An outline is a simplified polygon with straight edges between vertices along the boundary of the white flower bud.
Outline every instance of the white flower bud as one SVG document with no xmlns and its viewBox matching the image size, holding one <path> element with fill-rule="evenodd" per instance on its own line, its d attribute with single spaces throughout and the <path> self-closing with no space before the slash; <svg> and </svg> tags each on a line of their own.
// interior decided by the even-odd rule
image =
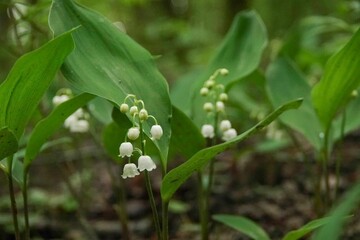
<svg viewBox="0 0 360 240">
<path fill-rule="evenodd" d="M 88 132 L 89 128 L 89 122 L 86 120 L 81 119 L 76 121 L 75 121 L 71 124 L 69 128 L 70 130 L 70 132 L 74 132 L 81 133 Z"/>
<path fill-rule="evenodd" d="M 129 108 L 128 104 L 124 103 L 120 105 L 120 110 L 122 113 L 126 113 L 129 109 Z"/>
<path fill-rule="evenodd" d="M 219 113 L 220 112 L 224 111 L 225 107 L 224 103 L 221 101 L 217 101 L 216 104 L 216 109 Z"/>
<path fill-rule="evenodd" d="M 129 142 L 125 142 L 121 143 L 121 144 L 119 148 L 120 157 L 126 157 L 124 156 L 130 157 L 132 155 L 133 149 L 133 145 Z"/>
<path fill-rule="evenodd" d="M 213 138 L 215 134 L 214 133 L 214 128 L 213 126 L 209 124 L 206 124 L 202 126 L 201 132 L 203 136 L 203 137 L 208 138 Z"/>
<path fill-rule="evenodd" d="M 237 131 L 233 128 L 231 128 L 227 130 L 223 133 L 222 139 L 225 141 L 228 141 L 236 137 L 237 135 Z"/>
<path fill-rule="evenodd" d="M 146 108 L 145 110 L 144 108 L 140 110 L 139 115 L 140 120 L 144 121 L 148 119 L 148 111 L 147 113 Z"/>
<path fill-rule="evenodd" d="M 71 98 L 67 95 L 61 95 L 59 96 L 54 96 L 52 100 L 53 105 L 56 106 L 57 106 L 70 99 Z"/>
<path fill-rule="evenodd" d="M 84 117 L 84 110 L 81 108 L 80 108 L 76 110 L 72 115 L 77 116 L 75 117 L 80 118 Z"/>
<path fill-rule="evenodd" d="M 132 178 L 140 174 L 137 169 L 136 165 L 133 163 L 127 163 L 129 164 L 125 164 L 123 170 L 122 178 L 124 179 L 128 178 Z"/>
<path fill-rule="evenodd" d="M 136 114 L 137 112 L 138 114 L 138 110 L 137 106 L 132 106 L 130 109 L 130 113 L 132 116 Z"/>
<path fill-rule="evenodd" d="M 145 170 L 149 171 L 153 171 L 151 170 L 156 169 L 156 165 L 153 160 L 152 160 L 150 156 L 144 155 L 142 156 L 140 156 L 138 160 L 138 170 L 141 172 Z"/>
<path fill-rule="evenodd" d="M 215 82 L 213 79 L 210 79 L 206 81 L 204 85 L 206 88 L 210 88 L 214 86 L 215 86 L 216 83 Z"/>
<path fill-rule="evenodd" d="M 220 69 L 220 74 L 224 76 L 228 74 L 229 73 L 228 69 L 224 68 Z"/>
<path fill-rule="evenodd" d="M 138 127 L 133 127 L 129 129 L 127 135 L 127 137 L 131 140 L 135 140 L 139 137 L 140 133 L 140 131 Z"/>
<path fill-rule="evenodd" d="M 231 127 L 231 122 L 228 120 L 222 120 L 220 123 L 220 129 L 223 133 L 224 132 L 230 129 Z"/>
<path fill-rule="evenodd" d="M 228 95 L 226 93 L 222 93 L 219 95 L 219 99 L 224 102 L 226 102 L 228 99 Z"/>
<path fill-rule="evenodd" d="M 207 102 L 203 105 L 203 109 L 207 112 L 211 112 L 213 109 L 214 108 L 212 103 L 208 102 Z"/>
<path fill-rule="evenodd" d="M 162 137 L 163 133 L 162 127 L 159 125 L 153 125 L 151 128 L 150 132 L 153 139 L 159 140 Z"/>
<path fill-rule="evenodd" d="M 205 87 L 204 87 L 200 89 L 200 95 L 205 96 L 207 96 L 209 92 L 209 89 Z"/>
<path fill-rule="evenodd" d="M 71 115 L 67 118 L 66 118 L 64 122 L 64 126 L 65 128 L 69 128 L 73 125 L 76 124 L 76 123 L 78 120 L 76 116 L 72 114 L 73 115 Z"/>
</svg>

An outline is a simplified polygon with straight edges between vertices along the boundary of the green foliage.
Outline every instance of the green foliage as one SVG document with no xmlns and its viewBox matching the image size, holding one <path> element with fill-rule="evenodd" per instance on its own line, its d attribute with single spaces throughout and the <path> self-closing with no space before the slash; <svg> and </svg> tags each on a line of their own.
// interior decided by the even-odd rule
<svg viewBox="0 0 360 240">
<path fill-rule="evenodd" d="M 48 139 L 52 135 L 62 126 L 67 117 L 68 117 L 74 112 L 78 109 L 83 106 L 89 101 L 95 97 L 93 95 L 84 93 L 69 100 L 57 106 L 51 114 L 37 124 L 33 130 L 27 144 L 25 156 L 24 165 L 25 169 L 27 169 L 40 151 L 43 145 Z"/>
<path fill-rule="evenodd" d="M 308 223 L 296 230 L 293 230 L 287 233 L 282 240 L 296 240 L 300 239 L 308 234 L 313 231 L 324 225 L 328 224 L 331 220 L 333 218 L 329 217 L 323 217 L 325 218 L 316 219 Z"/>
<path fill-rule="evenodd" d="M 282 113 L 287 110 L 292 109 L 298 108 L 302 103 L 302 99 L 298 99 L 287 103 L 281 106 L 271 113 L 256 125 L 245 132 L 239 135 L 235 138 L 226 142 L 207 148 L 201 150 L 195 154 L 188 160 L 184 163 L 177 167 L 173 169 L 166 174 L 163 180 L 161 188 L 161 196 L 164 201 L 169 201 L 178 188 L 196 171 L 200 170 L 204 166 L 208 163 L 208 161 L 218 154 L 224 151 L 230 147 L 250 136 L 258 132 L 268 125 L 273 121 Z"/>
<path fill-rule="evenodd" d="M 67 55 L 71 52 L 74 46 L 70 31 L 61 35 L 38 49 L 19 58 L 10 72 L 7 78 L 0 86 L 0 129 L 6 127 L 12 132 L 14 136 L 7 133 L 8 140 L 6 142 L 13 142 L 10 146 L 14 147 L 14 138 L 19 139 L 22 135 L 26 125 L 30 119 L 41 99 Z M 8 156 L 2 152 L 1 157 Z M 13 151 L 9 149 L 8 154 Z M 46 61 L 43 59 L 49 59 Z"/>
<path fill-rule="evenodd" d="M 351 213 L 358 205 L 360 201 L 360 183 L 358 183 L 348 191 L 343 197 L 341 202 L 330 212 L 329 216 L 331 217 L 326 225 L 319 229 L 313 237 L 312 240 L 321 240 L 325 239 L 330 240 L 335 240 L 339 239 L 345 221 L 349 219 L 348 217 Z"/>
<path fill-rule="evenodd" d="M 74 27 L 81 26 L 74 34 L 74 40 L 76 45 L 76 49 L 65 61 L 62 71 L 66 78 L 78 89 L 101 97 L 109 100 L 119 106 L 128 94 L 134 94 L 140 99 L 144 101 L 148 112 L 156 117 L 159 123 L 164 130 L 164 136 L 156 144 L 160 150 L 163 166 L 166 168 L 168 149 L 171 133 L 170 121 L 171 115 L 171 105 L 168 93 L 168 87 L 165 80 L 155 66 L 153 57 L 147 51 L 118 29 L 111 22 L 101 15 L 91 10 L 77 4 L 70 0 L 54 0 L 49 19 L 49 25 L 56 35 L 60 34 Z M 150 126 L 145 126 L 145 131 L 149 135 Z"/>
<path fill-rule="evenodd" d="M 360 28 L 346 45 L 337 53 L 328 60 L 323 77 L 319 83 L 314 88 L 312 92 L 312 98 L 314 105 L 324 129 L 327 130 L 330 126 L 336 114 L 350 99 L 352 91 L 356 90 L 360 83 L 360 60 L 359 56 L 360 48 Z"/>
<path fill-rule="evenodd" d="M 202 101 L 199 91 L 204 81 L 218 68 L 226 68 L 229 70 L 229 74 L 225 77 L 221 79 L 220 83 L 227 85 L 248 75 L 258 67 L 263 51 L 267 44 L 267 40 L 266 31 L 263 23 L 255 11 L 240 12 L 234 20 L 232 25 L 220 46 L 219 46 L 206 69 L 194 77 L 193 81 L 187 81 L 180 85 L 178 85 L 181 89 L 174 90 L 179 97 L 173 98 L 175 100 L 174 105 L 179 107 L 185 112 L 191 112 L 194 118 L 196 123 L 200 123 L 203 115 L 196 112 L 203 107 L 201 107 Z M 191 90 L 190 94 L 192 94 L 189 98 L 189 89 Z"/>
<path fill-rule="evenodd" d="M 213 219 L 224 224 L 241 232 L 252 239 L 257 240 L 270 240 L 270 239 L 266 232 L 261 227 L 251 220 L 247 218 L 239 216 L 225 215 L 219 214 L 217 215 L 213 215 Z"/>
<path fill-rule="evenodd" d="M 187 159 L 203 148 L 205 147 L 205 139 L 201 134 L 199 130 L 189 118 L 180 110 L 173 106 L 173 115 L 171 124 L 172 130 L 173 135 L 170 142 L 170 152 L 173 154 L 179 154 L 187 158 Z"/>
<path fill-rule="evenodd" d="M 11 130 L 10 131 L 8 127 L 5 127 L 0 130 L 0 160 L 15 153 L 18 149 L 18 142 L 15 136 Z"/>
<path fill-rule="evenodd" d="M 280 120 L 284 122 L 287 125 L 303 134 L 308 141 L 313 145 L 315 149 L 319 150 L 322 145 L 319 135 L 322 131 L 321 125 L 311 102 L 311 88 L 304 77 L 289 59 L 285 58 L 279 58 L 271 63 L 267 70 L 266 75 L 268 82 L 267 88 L 269 97 L 272 104 L 276 107 L 294 98 L 304 98 L 304 102 L 300 108 L 295 111 L 289 111 L 280 116 Z"/>
</svg>

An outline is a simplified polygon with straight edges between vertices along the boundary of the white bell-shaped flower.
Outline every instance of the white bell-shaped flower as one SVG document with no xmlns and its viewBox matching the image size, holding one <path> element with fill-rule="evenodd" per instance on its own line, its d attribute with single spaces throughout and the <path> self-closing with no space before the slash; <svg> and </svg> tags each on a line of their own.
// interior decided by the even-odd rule
<svg viewBox="0 0 360 240">
<path fill-rule="evenodd" d="M 129 142 L 125 142 L 121 143 L 121 144 L 119 148 L 120 157 L 126 157 L 124 156 L 130 157 L 132 155 L 133 149 L 133 145 Z"/>
<path fill-rule="evenodd" d="M 78 118 L 74 115 L 73 114 L 71 115 L 67 118 L 65 119 L 64 123 L 64 127 L 67 128 L 71 128 L 72 125 L 75 125 L 78 120 Z"/>
<path fill-rule="evenodd" d="M 156 165 L 153 160 L 152 160 L 150 156 L 144 155 L 142 156 L 140 156 L 138 160 L 138 169 L 140 172 L 145 170 L 149 171 L 153 171 L 151 170 L 156 169 Z"/>
<path fill-rule="evenodd" d="M 158 140 L 162 137 L 163 133 L 162 127 L 159 125 L 157 124 L 152 126 L 150 131 L 152 138 Z"/>
<path fill-rule="evenodd" d="M 221 131 L 224 132 L 230 129 L 231 127 L 231 122 L 228 120 L 223 120 L 220 122 L 220 126 L 219 126 Z"/>
<path fill-rule="evenodd" d="M 138 127 L 133 127 L 129 129 L 127 133 L 127 137 L 131 140 L 135 140 L 139 137 L 140 133 L 140 131 Z"/>
<path fill-rule="evenodd" d="M 56 106 L 57 106 L 66 101 L 70 99 L 71 98 L 67 95 L 62 95 L 58 96 L 54 96 L 52 100 L 53 105 Z"/>
<path fill-rule="evenodd" d="M 76 110 L 72 115 L 77 116 L 75 117 L 80 118 L 84 117 L 85 114 L 83 109 L 81 108 L 80 108 Z"/>
<path fill-rule="evenodd" d="M 136 165 L 133 163 L 127 163 L 129 164 L 125 164 L 123 170 L 122 178 L 124 179 L 128 178 L 132 178 L 140 174 L 137 169 Z"/>
<path fill-rule="evenodd" d="M 219 112 L 223 112 L 225 108 L 225 106 L 223 102 L 221 101 L 217 101 L 216 104 L 216 110 Z"/>
<path fill-rule="evenodd" d="M 81 133 L 88 132 L 89 128 L 89 122 L 87 120 L 81 119 L 76 121 L 75 121 L 71 124 L 69 128 L 70 130 L 70 132 L 74 132 Z"/>
<path fill-rule="evenodd" d="M 214 128 L 213 126 L 209 124 L 205 124 L 204 126 L 203 124 L 201 131 L 202 135 L 206 138 L 213 138 L 215 134 L 214 132 Z"/>
<path fill-rule="evenodd" d="M 231 128 L 227 130 L 223 133 L 222 139 L 225 141 L 228 141 L 236 137 L 237 135 L 237 131 L 233 128 Z"/>
</svg>

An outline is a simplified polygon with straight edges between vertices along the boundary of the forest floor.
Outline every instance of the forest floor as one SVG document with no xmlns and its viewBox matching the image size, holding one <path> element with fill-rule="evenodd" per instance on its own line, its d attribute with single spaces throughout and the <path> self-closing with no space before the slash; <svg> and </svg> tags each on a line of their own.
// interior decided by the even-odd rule
<svg viewBox="0 0 360 240">
<path fill-rule="evenodd" d="M 142 176 L 120 182 L 121 168 L 110 160 L 106 160 L 106 155 L 98 151 L 95 143 L 80 148 L 81 151 L 53 151 L 45 152 L 31 169 L 30 176 L 31 235 L 33 239 L 67 239 L 71 240 L 92 239 L 110 240 L 115 239 L 126 239 L 123 235 L 116 208 L 119 197 L 119 184 L 124 184 L 126 195 L 126 208 L 129 218 L 129 229 L 132 240 L 156 239 L 152 224 L 152 217 Z M 317 217 L 314 198 L 314 184 L 316 179 L 317 165 L 313 154 L 310 149 L 304 158 L 293 146 L 278 151 L 261 154 L 245 150 L 240 154 L 233 149 L 216 157 L 216 173 L 211 200 L 211 214 L 229 214 L 248 217 L 263 227 L 272 239 L 281 239 L 288 231 L 296 229 Z M 171 206 L 169 219 L 170 239 L 180 240 L 184 239 L 200 239 L 198 220 L 198 205 L 196 189 L 197 184 L 196 177 L 191 177 L 178 191 Z M 356 182 L 360 180 L 360 149 L 357 144 L 360 139 L 357 134 L 344 139 L 340 183 L 338 197 Z M 11 234 L 11 217 L 8 206 L 8 193 L 5 186 L 0 191 L 0 239 L 8 240 L 14 239 Z M 242 234 L 213 220 L 210 226 L 211 239 L 232 239 L 236 240 L 249 239 Z M 360 239 L 360 217 L 356 213 L 347 225 L 342 239 Z M 160 181 L 160 170 L 151 173 L 155 196 L 159 201 Z M 246 141 L 237 147 L 248 148 L 256 143 L 256 139 Z M 331 188 L 334 190 L 336 176 L 331 169 Z M 18 193 L 19 214 L 22 214 L 21 194 Z M 7 183 L 3 173 L 0 178 L 0 182 Z M 170 166 L 178 165 L 181 160 L 175 160 Z M 87 161 L 77 161 L 81 158 Z M 80 175 L 78 169 L 82 170 Z"/>
</svg>

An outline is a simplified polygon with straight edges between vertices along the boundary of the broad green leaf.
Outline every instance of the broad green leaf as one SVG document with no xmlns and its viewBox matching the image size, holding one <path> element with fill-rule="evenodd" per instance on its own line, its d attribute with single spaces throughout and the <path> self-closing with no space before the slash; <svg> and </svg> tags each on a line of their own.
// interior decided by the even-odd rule
<svg viewBox="0 0 360 240">
<path fill-rule="evenodd" d="M 347 192 L 346 192 L 341 201 L 330 213 L 329 215 L 331 218 L 328 223 L 319 229 L 312 238 L 312 240 L 338 240 L 340 235 L 343 230 L 344 224 L 347 220 L 349 220 L 348 216 L 359 206 L 360 200 L 360 183 L 358 183 L 353 187 Z"/>
<path fill-rule="evenodd" d="M 90 94 L 85 93 L 68 100 L 61 104 L 52 111 L 47 117 L 42 120 L 37 124 L 32 132 L 27 144 L 25 156 L 24 165 L 25 169 L 29 167 L 32 162 L 40 151 L 44 143 L 46 143 L 47 139 L 55 133 L 63 124 L 67 117 L 68 117 L 74 112 L 78 109 L 83 106 L 89 101 L 95 97 Z"/>
<path fill-rule="evenodd" d="M 20 139 L 27 123 L 31 117 L 33 112 L 37 107 L 43 95 L 48 88 L 54 77 L 67 55 L 72 51 L 74 46 L 70 31 L 64 34 L 59 36 L 38 49 L 24 55 L 18 59 L 10 72 L 7 78 L 0 86 L 0 128 L 6 126 L 13 132 L 17 139 Z"/>
<path fill-rule="evenodd" d="M 268 235 L 261 226 L 260 226 L 253 221 L 247 218 L 239 216 L 227 215 L 223 214 L 219 214 L 217 215 L 213 215 L 212 217 L 213 219 L 241 232 L 252 239 L 257 240 L 270 240 L 269 236 Z"/>
<path fill-rule="evenodd" d="M 320 120 L 325 130 L 329 128 L 332 121 L 336 114 L 349 100 L 351 96 L 351 92 L 356 89 L 357 89 L 360 83 L 360 28 L 345 46 L 337 53 L 329 59 L 325 67 L 324 75 L 318 84 L 312 89 L 312 100 Z"/>
<path fill-rule="evenodd" d="M 113 104 L 108 101 L 108 100 L 98 97 L 96 98 L 95 98 L 87 104 L 88 108 L 91 113 L 92 117 L 93 116 L 99 121 L 104 124 L 109 124 L 112 122 L 111 113 L 113 108 Z"/>
<path fill-rule="evenodd" d="M 204 99 L 200 96 L 199 91 L 205 81 L 219 68 L 227 68 L 230 73 L 226 76 L 221 76 L 216 80 L 220 83 L 224 84 L 226 86 L 248 75 L 256 69 L 260 63 L 263 51 L 267 44 L 267 35 L 265 26 L 261 19 L 255 11 L 247 11 L 243 12 L 240 12 L 235 18 L 231 27 L 222 43 L 211 60 L 206 70 L 196 79 L 193 95 L 193 99 L 190 99 L 192 103 L 192 115 L 195 121 L 199 126 L 203 124 L 205 115 L 201 112 Z"/>
<path fill-rule="evenodd" d="M 122 142 L 123 142 L 128 129 L 126 128 L 121 127 L 117 124 L 115 122 L 111 122 L 111 123 L 105 126 L 102 133 L 102 143 L 106 152 L 114 161 L 119 162 L 120 162 L 121 158 L 119 156 L 119 147 L 121 143 Z"/>
<path fill-rule="evenodd" d="M 175 85 L 173 100 L 176 100 L 174 105 L 178 107 L 187 114 L 190 112 L 196 118 L 195 121 L 201 124 L 202 114 L 197 114 L 198 110 L 202 109 L 202 99 L 198 93 L 202 85 L 213 73 L 217 68 L 228 68 L 229 74 L 225 77 L 219 78 L 219 82 L 227 85 L 246 76 L 256 69 L 260 62 L 263 51 L 267 44 L 267 35 L 265 26 L 261 19 L 255 11 L 245 11 L 239 13 L 234 19 L 230 28 L 224 39 L 212 57 L 207 68 L 203 71 L 198 71 L 194 74 L 191 74 L 181 79 L 180 83 Z"/>
<path fill-rule="evenodd" d="M 205 139 L 201 134 L 199 130 L 189 118 L 180 110 L 173 106 L 173 114 L 171 126 L 172 128 L 172 137 L 170 143 L 170 152 L 173 154 L 180 154 L 188 159 L 198 151 L 205 147 Z"/>
<path fill-rule="evenodd" d="M 279 106 L 288 101 L 295 98 L 304 98 L 304 102 L 300 108 L 295 111 L 289 111 L 280 116 L 280 120 L 287 125 L 303 134 L 306 139 L 313 145 L 315 149 L 320 149 L 322 144 L 319 135 L 322 131 L 321 125 L 316 114 L 311 101 L 311 89 L 303 75 L 299 71 L 287 58 L 278 58 L 267 69 L 266 75 L 268 82 L 267 88 L 269 97 L 274 107 Z"/>
<path fill-rule="evenodd" d="M 49 24 L 55 35 L 62 33 L 77 26 L 81 26 L 73 35 L 76 47 L 73 53 L 67 58 L 62 69 L 63 74 L 71 83 L 76 88 L 109 100 L 119 106 L 128 94 L 134 94 L 140 99 L 144 101 L 148 113 L 155 116 L 162 127 L 164 131 L 164 135 L 156 144 L 160 151 L 163 165 L 166 169 L 166 162 L 171 132 L 170 122 L 171 114 L 171 104 L 168 91 L 168 86 L 165 80 L 156 67 L 153 57 L 148 52 L 115 26 L 108 19 L 96 12 L 77 4 L 71 0 L 54 0 L 51 9 L 49 20 Z M 150 125 L 145 125 L 145 131 L 149 135 Z"/>
<path fill-rule="evenodd" d="M 5 128 L 0 129 L 0 160 L 5 158 L 17 152 L 18 148 L 18 142 L 16 137 L 13 133 L 8 127 L 3 127 Z"/>
<path fill-rule="evenodd" d="M 201 150 L 195 154 L 188 160 L 184 163 L 172 170 L 167 173 L 164 178 L 162 183 L 161 190 L 161 196 L 164 201 L 169 201 L 178 188 L 195 172 L 203 168 L 208 162 L 211 159 L 218 154 L 248 137 L 258 132 L 268 125 L 273 121 L 282 113 L 287 110 L 297 108 L 301 105 L 302 99 L 300 99 L 293 101 L 289 102 L 281 106 L 267 116 L 261 121 L 253 127 L 248 130 L 235 138 L 229 141 Z"/>
<path fill-rule="evenodd" d="M 331 217 L 323 217 L 325 218 L 316 219 L 310 222 L 296 230 L 293 230 L 287 233 L 282 240 L 296 240 L 301 239 L 301 238 L 306 236 L 306 235 L 320 227 L 329 223 L 331 219 Z"/>
</svg>

